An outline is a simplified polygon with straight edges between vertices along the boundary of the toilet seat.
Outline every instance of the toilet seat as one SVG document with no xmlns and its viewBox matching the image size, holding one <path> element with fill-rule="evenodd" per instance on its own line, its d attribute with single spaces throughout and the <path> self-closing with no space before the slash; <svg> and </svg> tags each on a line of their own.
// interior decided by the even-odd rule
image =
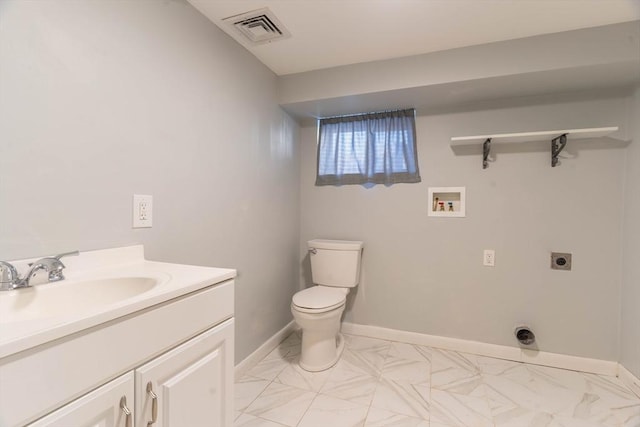
<svg viewBox="0 0 640 427">
<path fill-rule="evenodd" d="M 292 297 L 292 306 L 298 311 L 306 313 L 322 313 L 336 309 L 344 305 L 346 301 L 346 291 L 342 288 L 333 288 L 322 286 L 314 286 L 298 292 Z"/>
</svg>

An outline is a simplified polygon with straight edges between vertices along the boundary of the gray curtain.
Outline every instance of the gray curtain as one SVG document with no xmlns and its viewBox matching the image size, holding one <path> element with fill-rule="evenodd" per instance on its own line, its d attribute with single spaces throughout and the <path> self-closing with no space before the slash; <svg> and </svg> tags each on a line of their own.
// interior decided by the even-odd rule
<svg viewBox="0 0 640 427">
<path fill-rule="evenodd" d="M 421 181 L 417 159 L 415 123 L 415 109 L 328 118 L 319 120 L 319 132 L 317 174 L 316 185 L 375 184 L 415 183 Z"/>
</svg>

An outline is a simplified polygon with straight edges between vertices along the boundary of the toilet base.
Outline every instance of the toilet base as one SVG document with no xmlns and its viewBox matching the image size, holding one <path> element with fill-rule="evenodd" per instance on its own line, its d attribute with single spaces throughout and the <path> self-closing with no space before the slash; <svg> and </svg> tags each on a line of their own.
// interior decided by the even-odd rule
<svg viewBox="0 0 640 427">
<path fill-rule="evenodd" d="M 315 372 L 326 370 L 335 365 L 340 358 L 344 349 L 344 338 L 342 334 L 338 333 L 335 338 L 329 340 L 319 341 L 307 340 L 307 351 L 305 351 L 305 331 L 303 330 L 301 355 L 299 363 L 300 367 L 306 371 Z M 334 355 L 327 360 L 318 360 L 318 355 L 333 355 Z M 313 360 L 305 360 L 304 355 L 311 355 L 315 356 L 310 358 L 309 357 L 305 358 Z M 309 348 L 314 348 L 310 352 Z M 309 345 L 311 342 L 311 347 Z"/>
<path fill-rule="evenodd" d="M 305 312 L 298 309 L 292 304 L 292 313 L 295 320 L 302 330 L 302 338 L 300 360 L 299 364 L 304 370 L 315 372 L 328 369 L 335 364 L 343 352 L 344 346 L 344 340 L 340 332 L 341 316 L 346 306 L 343 304 L 334 309 L 323 312 Z"/>
</svg>

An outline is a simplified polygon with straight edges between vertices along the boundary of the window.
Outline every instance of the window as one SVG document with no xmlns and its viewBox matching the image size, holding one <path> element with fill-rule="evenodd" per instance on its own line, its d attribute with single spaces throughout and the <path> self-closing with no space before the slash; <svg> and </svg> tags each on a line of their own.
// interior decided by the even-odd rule
<svg viewBox="0 0 640 427">
<path fill-rule="evenodd" d="M 319 120 L 318 160 L 316 185 L 368 184 L 367 183 L 390 185 L 397 183 L 415 183 L 421 181 L 417 162 L 415 130 L 415 109 L 346 116 L 329 118 Z"/>
</svg>

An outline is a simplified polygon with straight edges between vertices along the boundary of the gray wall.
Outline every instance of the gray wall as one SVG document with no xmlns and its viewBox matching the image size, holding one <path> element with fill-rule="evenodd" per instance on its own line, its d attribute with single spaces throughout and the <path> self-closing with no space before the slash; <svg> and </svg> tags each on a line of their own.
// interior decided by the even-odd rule
<svg viewBox="0 0 640 427">
<path fill-rule="evenodd" d="M 88 250 L 144 243 L 148 259 L 239 269 L 236 291 L 236 360 L 242 359 L 290 320 L 289 301 L 298 283 L 299 166 L 297 144 L 299 128 L 277 105 L 275 75 L 187 3 L 180 1 L 0 1 L 0 260 L 30 257 L 77 249 Z M 131 229 L 131 200 L 133 193 L 154 195 L 154 228 Z"/>
<path fill-rule="evenodd" d="M 361 186 L 315 187 L 316 127 L 303 127 L 301 139 L 301 257 L 304 269 L 302 283 L 310 283 L 305 241 L 314 237 L 364 240 L 363 277 L 346 310 L 346 320 L 357 323 L 505 345 L 516 345 L 512 332 L 516 323 L 527 322 L 537 334 L 539 350 L 618 361 L 618 342 L 621 272 L 621 238 L 625 145 L 607 140 L 581 142 L 570 140 L 559 167 L 550 167 L 549 143 L 494 147 L 496 161 L 483 171 L 479 151 L 472 155 L 454 154 L 449 146 L 449 137 L 488 133 L 588 127 L 621 126 L 620 138 L 627 139 L 629 98 L 615 98 L 575 102 L 559 102 L 510 108 L 421 116 L 417 117 L 418 148 L 422 183 L 366 188 Z M 428 186 L 467 186 L 467 218 L 428 218 Z M 550 251 L 573 252 L 574 263 L 572 272 L 552 271 L 549 267 Z M 483 249 L 496 249 L 496 267 L 482 267 Z"/>
<path fill-rule="evenodd" d="M 635 91 L 631 122 L 635 125 L 634 134 L 634 139 L 627 150 L 626 163 L 624 234 L 623 247 L 623 257 L 621 328 L 621 347 L 620 362 L 637 377 L 640 377 L 640 263 L 640 226 L 639 222 L 640 214 L 640 86 Z"/>
<path fill-rule="evenodd" d="M 289 303 L 297 284 L 298 264 L 307 239 L 317 237 L 363 239 L 366 245 L 362 283 L 351 299 L 347 321 L 513 346 L 511 330 L 516 322 L 528 322 L 537 331 L 541 350 L 618 360 L 618 332 L 621 328 L 622 363 L 640 376 L 640 319 L 634 302 L 640 300 L 640 272 L 635 261 L 640 251 L 637 226 L 640 148 L 607 142 L 568 143 L 567 158 L 559 168 L 550 168 L 546 145 L 529 145 L 524 152 L 495 146 L 497 161 L 483 172 L 478 155 L 453 154 L 447 143 L 451 136 L 472 133 L 621 125 L 626 136 L 629 99 L 609 99 L 424 116 L 417 120 L 422 184 L 387 187 L 314 188 L 316 128 L 302 129 L 302 169 L 298 163 L 298 127 L 277 105 L 275 75 L 186 3 L 179 1 L 0 1 L 0 260 L 30 257 L 74 249 L 87 250 L 143 243 L 149 259 L 237 268 L 236 307 L 236 360 L 242 359 L 290 320 Z M 467 185 L 467 219 L 428 218 L 427 187 Z M 131 197 L 133 193 L 154 195 L 154 228 L 131 230 Z M 574 252 L 574 272 L 552 272 L 547 268 L 549 250 Z M 496 268 L 481 266 L 482 249 L 496 249 Z M 620 272 L 623 200 L 625 205 L 624 262 L 622 278 Z M 640 94 L 636 92 L 634 121 L 640 123 Z M 308 262 L 303 254 L 304 282 L 308 282 Z M 622 300 L 622 328 L 618 325 Z"/>
</svg>

